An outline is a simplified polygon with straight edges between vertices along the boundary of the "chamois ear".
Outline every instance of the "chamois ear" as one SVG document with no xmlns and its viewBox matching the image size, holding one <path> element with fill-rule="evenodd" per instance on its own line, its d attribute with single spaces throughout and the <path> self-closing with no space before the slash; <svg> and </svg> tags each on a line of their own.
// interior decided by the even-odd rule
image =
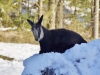
<svg viewBox="0 0 100 75">
<path fill-rule="evenodd" d="M 43 15 L 42 15 L 39 20 L 37 24 L 40 25 L 41 25 L 43 19 Z"/>
<path fill-rule="evenodd" d="M 32 20 L 27 19 L 28 23 L 32 26 L 34 25 L 34 22 L 30 21 Z"/>
</svg>

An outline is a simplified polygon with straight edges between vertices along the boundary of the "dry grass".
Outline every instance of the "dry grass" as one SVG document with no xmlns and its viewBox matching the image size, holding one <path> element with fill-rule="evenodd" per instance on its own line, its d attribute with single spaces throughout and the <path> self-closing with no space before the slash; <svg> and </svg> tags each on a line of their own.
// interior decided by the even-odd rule
<svg viewBox="0 0 100 75">
<path fill-rule="evenodd" d="M 21 31 L 0 31 L 0 42 L 5 42 L 18 43 L 25 43 L 38 44 L 34 39 L 34 37 L 31 31 L 30 32 L 23 30 L 19 30 Z"/>
<path fill-rule="evenodd" d="M 13 61 L 14 59 L 15 58 L 11 58 L 7 56 L 0 55 L 0 59 L 1 58 L 4 60 Z"/>
</svg>

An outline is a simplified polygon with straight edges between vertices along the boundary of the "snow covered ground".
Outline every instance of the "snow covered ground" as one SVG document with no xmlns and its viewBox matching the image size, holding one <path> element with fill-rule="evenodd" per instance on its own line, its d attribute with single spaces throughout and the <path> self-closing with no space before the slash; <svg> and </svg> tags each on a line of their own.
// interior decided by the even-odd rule
<svg viewBox="0 0 100 75">
<path fill-rule="evenodd" d="M 41 54 L 37 54 L 39 50 L 40 49 L 38 45 L 26 44 L 20 44 L 4 43 L 0 43 L 0 55 L 8 56 L 14 58 L 14 59 L 15 60 L 11 61 L 0 59 L 0 75 L 41 75 L 41 70 L 45 70 L 47 68 L 45 67 L 53 68 L 56 75 L 61 75 L 59 74 L 68 75 L 100 75 L 100 39 L 98 40 L 94 40 L 86 44 L 77 45 L 79 44 L 77 44 L 72 48 L 68 50 L 64 53 L 63 54 L 57 53 L 49 53 Z"/>
<path fill-rule="evenodd" d="M 9 61 L 1 59 L 0 60 L 0 75 L 21 75 L 21 74 L 23 70 L 22 62 L 14 61 Z"/>
<path fill-rule="evenodd" d="M 4 60 L 0 58 L 0 75 L 21 75 L 22 72 L 24 67 L 23 66 L 23 60 L 29 57 L 30 56 L 31 56 L 36 53 L 38 53 L 39 49 L 39 45 L 25 44 L 20 44 L 6 43 L 2 43 L 1 41 L 0 46 L 0 55 L 8 56 L 9 57 L 14 58 L 14 60 L 12 61 Z"/>
<path fill-rule="evenodd" d="M 7 43 L 0 43 L 0 55 L 3 55 L 13 58 L 18 61 L 22 61 L 28 57 L 36 53 L 38 53 L 40 48 L 39 49 L 39 45 L 25 44 L 21 44 Z"/>
</svg>

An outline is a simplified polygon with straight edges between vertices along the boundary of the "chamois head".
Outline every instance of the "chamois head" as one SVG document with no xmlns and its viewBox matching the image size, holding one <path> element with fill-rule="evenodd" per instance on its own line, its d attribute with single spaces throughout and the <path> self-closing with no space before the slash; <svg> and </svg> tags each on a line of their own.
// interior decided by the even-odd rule
<svg viewBox="0 0 100 75">
<path fill-rule="evenodd" d="M 31 29 L 35 38 L 36 41 L 40 41 L 44 36 L 43 28 L 42 27 L 41 22 L 42 24 L 43 15 L 42 15 L 37 23 L 32 22 L 31 20 L 27 19 L 28 23 L 30 24 L 32 28 Z"/>
</svg>

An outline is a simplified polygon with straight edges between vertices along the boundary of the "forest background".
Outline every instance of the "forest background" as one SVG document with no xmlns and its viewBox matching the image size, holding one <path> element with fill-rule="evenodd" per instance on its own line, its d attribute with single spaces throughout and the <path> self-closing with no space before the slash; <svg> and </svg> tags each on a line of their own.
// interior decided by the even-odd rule
<svg viewBox="0 0 100 75">
<path fill-rule="evenodd" d="M 28 24 L 27 19 L 30 19 L 34 21 L 35 22 L 37 22 L 40 16 L 43 15 L 44 15 L 43 21 L 42 25 L 48 29 L 54 29 L 63 28 L 75 31 L 76 32 L 83 36 L 83 38 L 87 40 L 87 41 L 91 41 L 89 40 L 100 38 L 100 24 L 99 26 L 100 21 L 99 16 L 100 16 L 99 12 L 100 10 L 99 5 L 100 7 L 100 1 L 98 0 L 0 0 L 0 42 L 4 42 L 21 43 L 31 43 L 38 44 L 34 39 L 33 35 L 31 31 L 30 25 Z"/>
</svg>

